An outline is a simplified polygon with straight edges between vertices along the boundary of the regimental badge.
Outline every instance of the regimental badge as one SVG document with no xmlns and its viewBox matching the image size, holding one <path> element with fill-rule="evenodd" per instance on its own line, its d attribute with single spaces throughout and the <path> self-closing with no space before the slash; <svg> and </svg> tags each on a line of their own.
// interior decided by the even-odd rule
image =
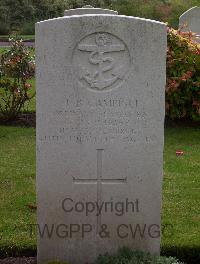
<svg viewBox="0 0 200 264">
<path fill-rule="evenodd" d="M 124 42 L 117 37 L 109 33 L 100 33 L 94 33 L 83 38 L 80 42 L 76 47 L 73 54 L 73 64 L 76 74 L 81 85 L 91 90 L 100 91 L 108 90 L 119 87 L 125 79 L 130 67 L 130 57 L 128 49 Z"/>
</svg>

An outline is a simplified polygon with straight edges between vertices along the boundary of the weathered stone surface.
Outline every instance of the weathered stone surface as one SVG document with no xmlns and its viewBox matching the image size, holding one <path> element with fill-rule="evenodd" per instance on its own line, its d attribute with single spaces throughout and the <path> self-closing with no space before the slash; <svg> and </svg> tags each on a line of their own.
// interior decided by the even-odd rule
<svg viewBox="0 0 200 264">
<path fill-rule="evenodd" d="M 111 253 L 116 251 L 119 247 L 126 246 L 158 254 L 160 250 L 160 221 L 163 151 L 164 96 L 166 59 L 166 28 L 164 24 L 157 22 L 133 17 L 106 15 L 85 15 L 59 18 L 37 23 L 36 28 L 37 80 L 37 186 L 38 224 L 41 232 L 45 225 L 50 231 L 49 238 L 46 233 L 38 235 L 38 263 L 47 260 L 60 260 L 67 261 L 72 264 L 91 263 L 99 254 L 107 252 Z"/>
<path fill-rule="evenodd" d="M 198 42 L 200 42 L 200 7 L 194 7 L 188 10 L 180 16 L 179 21 L 179 28 L 184 32 L 191 31 L 197 33 L 198 37 L 199 35 Z"/>
<path fill-rule="evenodd" d="M 94 7 L 88 5 L 81 8 L 65 10 L 64 12 L 64 16 L 80 15 L 93 14 L 106 14 L 117 15 L 118 13 L 117 11 L 106 9 L 96 8 L 92 8 Z"/>
</svg>

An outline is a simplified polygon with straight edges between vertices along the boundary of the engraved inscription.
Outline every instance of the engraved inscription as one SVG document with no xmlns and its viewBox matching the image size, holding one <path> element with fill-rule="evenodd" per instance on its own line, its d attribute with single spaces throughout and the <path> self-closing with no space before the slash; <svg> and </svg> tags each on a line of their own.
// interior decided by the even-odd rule
<svg viewBox="0 0 200 264">
<path fill-rule="evenodd" d="M 104 149 L 97 149 L 97 178 L 91 179 L 80 179 L 73 177 L 73 182 L 76 184 L 96 184 L 97 186 L 97 198 L 98 204 L 102 204 L 102 184 L 122 184 L 127 183 L 127 177 L 123 178 L 109 179 L 105 178 L 104 179 L 102 175 L 103 161 L 103 153 Z M 100 230 L 101 224 L 101 214 L 98 214 L 97 217 L 97 233 L 98 235 Z"/>
<path fill-rule="evenodd" d="M 73 64 L 79 81 L 81 85 L 91 90 L 101 91 L 108 90 L 118 87 L 124 80 L 127 73 L 128 73 L 130 62 L 130 57 L 128 49 L 121 39 L 109 33 L 100 33 L 94 33 L 84 38 L 80 42 L 76 47 L 73 56 Z"/>
<path fill-rule="evenodd" d="M 52 113 L 51 118 L 47 120 L 45 115 L 43 117 L 48 124 L 49 130 L 47 134 L 43 133 L 39 138 L 40 141 L 45 142 L 63 144 L 69 142 L 78 144 L 91 143 L 95 145 L 108 143 L 115 144 L 116 142 L 126 144 L 157 144 L 156 129 L 153 125 L 150 133 L 149 129 L 151 117 L 149 112 L 147 113 L 144 106 L 140 102 L 138 99 L 132 99 L 125 97 L 92 98 L 88 99 L 84 98 L 80 99 L 81 98 L 76 99 L 73 95 L 65 98 L 62 106 L 56 107 L 55 111 Z"/>
</svg>

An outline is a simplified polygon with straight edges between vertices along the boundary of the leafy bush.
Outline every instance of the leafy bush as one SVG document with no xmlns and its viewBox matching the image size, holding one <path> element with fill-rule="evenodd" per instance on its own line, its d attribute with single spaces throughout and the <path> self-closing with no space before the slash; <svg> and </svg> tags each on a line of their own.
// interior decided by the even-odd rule
<svg viewBox="0 0 200 264">
<path fill-rule="evenodd" d="M 199 5 L 199 0 L 186 0 L 188 1 L 182 0 L 133 0 L 111 0 L 111 5 L 112 9 L 119 11 L 120 14 L 141 17 L 167 22 L 173 27 L 178 27 L 179 19 L 178 19 L 180 15 L 184 13 L 185 11 L 194 6 Z M 66 0 L 69 1 L 71 0 Z"/>
<path fill-rule="evenodd" d="M 0 22 L 0 35 L 5 35 L 9 34 L 10 29 L 9 28 L 9 27 L 6 23 L 2 22 L 1 24 Z"/>
<path fill-rule="evenodd" d="M 34 75 L 35 69 L 35 65 L 33 56 L 31 56 L 31 51 L 27 48 L 23 44 L 22 40 L 10 39 L 12 45 L 10 49 L 3 52 L 0 58 L 0 116 L 1 120 L 5 121 L 9 121 L 15 119 L 23 107 L 26 101 L 30 100 L 34 95 L 30 96 L 29 91 L 31 86 L 28 82 Z"/>
<path fill-rule="evenodd" d="M 33 32 L 35 22 L 59 16 L 63 16 L 64 9 L 81 7 L 88 4 L 97 7 L 110 8 L 119 11 L 120 14 L 126 15 L 137 16 L 167 22 L 174 27 L 178 27 L 178 19 L 181 14 L 193 6 L 199 5 L 199 0 L 133 0 L 64 0 L 27 0 L 1 0 L 0 11 L 0 34 L 7 34 L 13 31 L 17 31 L 21 34 Z"/>
<path fill-rule="evenodd" d="M 0 26 L 0 34 L 7 34 L 18 30 L 19 34 L 23 34 L 23 32 L 31 33 L 32 35 L 34 29 L 34 25 L 36 21 L 38 21 L 59 16 L 63 16 L 65 2 L 62 0 L 24 0 L 1 0 L 0 11 L 0 25 L 2 24 L 6 25 L 6 31 Z"/>
<path fill-rule="evenodd" d="M 168 28 L 168 42 L 167 65 L 167 75 L 166 98 L 166 115 L 173 119 L 176 118 L 180 119 L 183 118 L 196 120 L 200 120 L 200 45 L 195 43 L 193 40 L 194 38 L 194 34 L 190 32 L 185 33 L 175 30 L 171 28 Z"/>
<path fill-rule="evenodd" d="M 90 5 L 94 7 L 111 7 L 113 1 L 111 0 L 66 0 L 65 3 L 65 7 L 66 9 L 75 8 L 80 8 L 86 5 Z"/>
<path fill-rule="evenodd" d="M 97 261 L 96 264 L 182 264 L 177 259 L 170 257 L 166 257 L 150 255 L 151 254 L 137 251 L 133 251 L 127 248 L 124 248 L 120 250 L 119 251 L 116 255 L 112 256 L 108 255 L 100 256 Z"/>
<path fill-rule="evenodd" d="M 34 35 L 35 33 L 35 26 L 33 22 L 27 22 L 21 27 L 20 32 L 22 35 Z"/>
</svg>

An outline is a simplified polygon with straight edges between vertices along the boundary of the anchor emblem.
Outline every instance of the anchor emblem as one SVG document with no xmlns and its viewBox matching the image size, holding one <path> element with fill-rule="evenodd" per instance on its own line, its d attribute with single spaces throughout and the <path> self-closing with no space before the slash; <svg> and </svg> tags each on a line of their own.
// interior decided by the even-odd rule
<svg viewBox="0 0 200 264">
<path fill-rule="evenodd" d="M 79 79 L 87 83 L 91 89 L 102 91 L 110 87 L 118 81 L 118 82 L 124 79 L 125 72 L 123 66 L 117 66 L 113 54 L 116 54 L 118 52 L 125 52 L 127 47 L 122 43 L 112 43 L 112 40 L 109 34 L 103 33 L 96 33 L 95 36 L 95 44 L 78 44 L 78 50 L 82 52 L 89 53 L 89 55 L 87 58 L 88 62 L 92 67 L 92 71 L 83 66 L 80 66 L 78 72 Z"/>
</svg>

